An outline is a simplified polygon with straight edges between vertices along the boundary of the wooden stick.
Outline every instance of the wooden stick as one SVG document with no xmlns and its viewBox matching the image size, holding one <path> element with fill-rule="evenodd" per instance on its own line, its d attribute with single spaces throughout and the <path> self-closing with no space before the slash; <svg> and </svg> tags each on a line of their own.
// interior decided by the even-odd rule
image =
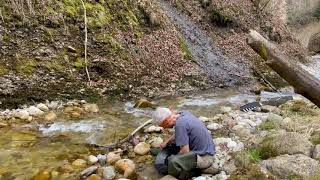
<svg viewBox="0 0 320 180">
<path fill-rule="evenodd" d="M 99 148 L 108 149 L 115 148 L 124 143 L 128 141 L 138 132 L 143 128 L 148 125 L 152 123 L 153 120 L 151 119 L 147 121 L 141 125 L 128 135 L 128 136 L 121 140 L 117 142 L 110 144 L 106 145 L 90 144 L 92 145 Z"/>
<path fill-rule="evenodd" d="M 85 28 L 85 43 L 84 41 L 85 49 L 85 69 L 89 83 L 89 86 L 91 86 L 91 81 L 88 69 L 87 54 L 87 43 L 88 39 L 87 34 L 87 18 L 85 5 L 83 0 L 79 0 L 83 3 L 82 4 L 84 10 L 84 14 Z"/>
</svg>

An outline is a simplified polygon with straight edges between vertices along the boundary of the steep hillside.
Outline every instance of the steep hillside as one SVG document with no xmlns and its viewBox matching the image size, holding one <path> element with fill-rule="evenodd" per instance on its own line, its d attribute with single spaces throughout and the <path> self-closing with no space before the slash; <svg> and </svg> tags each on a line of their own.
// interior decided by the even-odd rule
<svg viewBox="0 0 320 180">
<path fill-rule="evenodd" d="M 115 0 L 109 1 L 86 1 L 85 6 L 87 11 L 88 27 L 88 65 L 91 82 L 90 88 L 85 70 L 84 49 L 84 19 L 81 1 L 65 0 L 41 1 L 42 3 L 30 1 L 8 1 L 2 0 L 1 4 L 5 5 L 1 10 L 0 41 L 0 101 L 7 107 L 32 100 L 37 101 L 58 98 L 82 98 L 94 100 L 99 99 L 100 95 L 111 97 L 133 97 L 137 95 L 155 96 L 170 94 L 177 90 L 186 91 L 192 90 L 192 86 L 203 87 L 205 79 L 201 76 L 198 66 L 187 57 L 188 52 L 184 45 L 184 41 L 176 30 L 155 5 L 148 1 Z"/>
<path fill-rule="evenodd" d="M 44 0 L 40 1 L 24 0 L 0 0 L 3 5 L 0 10 L 0 101 L 3 107 L 14 107 L 25 102 L 64 99 L 82 98 L 97 101 L 103 97 L 114 98 L 129 98 L 141 96 L 156 97 L 214 87 L 231 87 L 246 86 L 255 82 L 253 73 L 266 70 L 259 57 L 246 45 L 246 34 L 249 29 L 256 29 L 280 45 L 287 54 L 293 55 L 301 60 L 304 56 L 299 46 L 293 38 L 283 22 L 259 9 L 259 5 L 250 0 L 238 1 L 194 0 L 190 1 L 174 0 L 167 1 L 133 0 L 89 0 L 84 3 L 86 11 L 88 34 L 87 50 L 88 56 L 86 64 L 84 42 L 85 36 L 84 9 L 81 1 L 65 0 Z M 164 8 L 162 2 L 168 3 L 177 9 L 176 13 L 188 19 L 186 25 L 194 23 L 195 31 L 204 31 L 201 36 L 186 36 L 183 29 L 168 15 L 169 11 Z M 211 61 L 214 53 L 216 61 Z M 89 74 L 85 72 L 87 66 Z"/>
</svg>

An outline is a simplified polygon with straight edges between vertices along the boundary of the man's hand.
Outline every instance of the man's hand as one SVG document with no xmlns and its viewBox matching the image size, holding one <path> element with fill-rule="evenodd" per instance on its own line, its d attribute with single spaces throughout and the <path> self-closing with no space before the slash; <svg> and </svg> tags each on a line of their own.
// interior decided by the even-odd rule
<svg viewBox="0 0 320 180">
<path fill-rule="evenodd" d="M 166 141 L 165 141 L 161 143 L 159 147 L 160 147 L 161 151 L 162 150 L 167 146 L 168 142 Z"/>
<path fill-rule="evenodd" d="M 190 152 L 189 145 L 183 145 L 185 146 L 181 146 L 179 154 L 184 154 Z"/>
<path fill-rule="evenodd" d="M 175 137 L 173 134 L 171 137 L 166 140 L 162 143 L 161 143 L 159 147 L 160 147 L 161 150 L 167 146 L 167 145 L 173 141 L 174 141 Z"/>
</svg>

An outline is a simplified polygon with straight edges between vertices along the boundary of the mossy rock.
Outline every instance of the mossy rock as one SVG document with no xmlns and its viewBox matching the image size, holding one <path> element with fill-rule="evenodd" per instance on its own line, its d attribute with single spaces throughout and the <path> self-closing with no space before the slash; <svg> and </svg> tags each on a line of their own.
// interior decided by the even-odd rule
<svg viewBox="0 0 320 180">
<path fill-rule="evenodd" d="M 184 38 L 180 36 L 179 37 L 179 43 L 181 51 L 183 55 L 184 59 L 188 60 L 192 60 L 193 58 L 191 51 L 190 51 L 188 46 Z"/>
</svg>

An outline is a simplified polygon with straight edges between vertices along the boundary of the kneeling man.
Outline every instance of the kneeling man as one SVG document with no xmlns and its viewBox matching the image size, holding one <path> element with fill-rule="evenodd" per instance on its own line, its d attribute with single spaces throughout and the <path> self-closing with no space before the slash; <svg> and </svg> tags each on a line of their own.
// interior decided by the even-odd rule
<svg viewBox="0 0 320 180">
<path fill-rule="evenodd" d="M 205 125 L 196 117 L 192 113 L 184 111 L 177 113 L 167 108 L 159 107 L 154 111 L 153 117 L 154 123 L 164 128 L 175 128 L 175 133 L 171 137 L 163 142 L 160 146 L 160 148 L 165 148 L 169 144 L 173 142 L 181 148 L 178 154 L 170 157 L 168 165 L 168 174 L 176 177 L 180 179 L 184 179 L 191 174 L 191 172 L 197 168 L 205 171 L 210 168 L 213 162 L 213 157 L 215 153 L 215 146 L 211 135 Z"/>
</svg>

